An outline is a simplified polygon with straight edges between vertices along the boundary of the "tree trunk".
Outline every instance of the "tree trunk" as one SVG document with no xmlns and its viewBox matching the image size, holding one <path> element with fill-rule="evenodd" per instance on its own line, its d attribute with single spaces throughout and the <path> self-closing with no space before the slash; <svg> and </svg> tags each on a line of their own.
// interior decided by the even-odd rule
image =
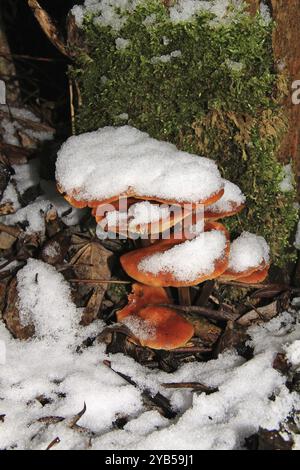
<svg viewBox="0 0 300 470">
<path fill-rule="evenodd" d="M 13 104 L 19 101 L 20 95 L 19 85 L 16 76 L 16 72 L 15 68 L 6 36 L 5 31 L 4 25 L 2 19 L 1 10 L 0 13 L 0 79 L 6 83 L 6 98 L 8 104 Z"/>
<path fill-rule="evenodd" d="M 297 173 L 299 194 L 300 194 L 300 105 L 293 104 L 292 98 L 293 90 L 292 85 L 295 81 L 300 80 L 300 65 L 299 46 L 300 32 L 299 28 L 300 22 L 300 0 L 272 0 L 268 1 L 276 26 L 273 37 L 273 46 L 275 62 L 285 65 L 288 76 L 290 92 L 284 103 L 286 113 L 289 123 L 289 131 L 283 140 L 280 151 L 279 158 L 282 162 L 287 162 L 292 158 L 294 162 Z M 246 0 L 249 5 L 251 13 L 255 14 L 260 5 L 260 0 Z"/>
</svg>

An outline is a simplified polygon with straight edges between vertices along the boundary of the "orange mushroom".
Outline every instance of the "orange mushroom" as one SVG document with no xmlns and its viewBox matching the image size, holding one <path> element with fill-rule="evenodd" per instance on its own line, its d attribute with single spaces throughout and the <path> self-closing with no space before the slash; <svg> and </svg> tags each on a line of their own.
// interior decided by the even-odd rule
<svg viewBox="0 0 300 470">
<path fill-rule="evenodd" d="M 122 210 L 118 211 L 121 205 L 121 201 L 113 203 L 109 205 L 105 204 L 93 209 L 93 214 L 100 225 L 101 229 L 105 232 L 117 233 L 134 239 L 140 236 L 145 235 L 154 238 L 159 234 L 165 232 L 188 218 L 192 221 L 192 208 L 175 205 L 171 207 L 148 201 L 140 201 L 132 198 L 127 201 L 127 211 Z M 143 218 L 140 216 L 143 210 L 144 212 Z M 155 217 L 152 216 L 154 211 Z"/>
<path fill-rule="evenodd" d="M 118 321 L 122 321 L 126 317 L 131 314 L 137 314 L 140 309 L 148 305 L 158 305 L 169 304 L 173 303 L 172 299 L 168 295 L 166 291 L 163 287 L 154 287 L 145 285 L 138 283 L 134 283 L 132 286 L 132 292 L 128 296 L 128 304 L 122 309 L 117 312 L 117 317 Z"/>
<path fill-rule="evenodd" d="M 183 346 L 194 336 L 194 329 L 193 325 L 182 317 L 172 308 L 154 305 L 143 308 L 137 314 L 126 317 L 123 321 L 130 330 L 133 324 L 133 333 L 138 339 L 141 345 L 154 349 L 172 350 Z M 140 328 L 143 333 L 138 333 Z"/>
<path fill-rule="evenodd" d="M 262 282 L 267 276 L 270 265 L 269 258 L 269 247 L 264 238 L 245 231 L 241 236 L 232 243 L 231 247 L 228 267 L 219 279 L 229 281 L 237 281 L 245 283 L 255 283 Z"/>
<path fill-rule="evenodd" d="M 200 204 L 206 206 L 213 204 L 219 200 L 224 194 L 224 188 L 221 189 L 207 198 L 197 201 L 179 201 L 174 199 L 170 200 L 152 196 L 151 197 L 138 194 L 130 187 L 126 192 L 101 200 L 81 200 L 76 197 L 76 193 L 79 193 L 79 191 L 74 190 L 70 193 L 63 191 L 63 190 L 58 183 L 57 188 L 58 190 L 71 205 L 77 208 L 83 208 L 87 207 L 94 208 L 107 204 L 117 203 L 117 201 L 125 198 L 130 199 L 149 201 L 170 205 L 176 205 L 180 206 L 189 205 L 194 209 L 198 207 Z"/>
<path fill-rule="evenodd" d="M 157 273 L 153 273 L 139 268 L 139 264 L 145 259 L 152 256 L 166 252 L 175 246 L 189 241 L 183 238 L 179 240 L 173 236 L 169 239 L 160 241 L 142 249 L 135 250 L 124 255 L 120 259 L 122 267 L 129 276 L 143 284 L 155 286 L 167 286 L 179 287 L 196 285 L 205 281 L 219 277 L 226 269 L 228 265 L 228 259 L 230 247 L 229 234 L 224 226 L 215 222 L 210 222 L 205 225 L 205 233 L 216 231 L 223 233 L 225 236 L 225 243 L 224 250 L 220 256 L 214 260 L 212 271 L 206 272 L 197 276 L 196 278 L 187 280 L 179 280 L 174 274 L 174 272 L 165 270 Z"/>
<path fill-rule="evenodd" d="M 255 271 L 251 274 L 247 276 L 238 278 L 238 282 L 248 284 L 257 284 L 263 282 L 267 278 L 269 270 L 270 265 L 268 265 L 263 269 Z"/>
<path fill-rule="evenodd" d="M 173 309 L 162 304 L 171 304 L 172 302 L 165 289 L 161 287 L 153 287 L 135 283 L 132 287 L 132 291 L 128 298 L 128 305 L 117 312 L 117 320 L 123 323 L 130 329 L 134 336 L 142 346 L 146 346 L 150 348 L 157 349 L 171 350 L 185 345 L 191 338 L 194 334 L 194 328 L 192 324 L 183 318 Z"/>
<path fill-rule="evenodd" d="M 238 186 L 224 179 L 224 194 L 218 201 L 211 205 L 205 206 L 204 211 L 204 218 L 211 220 L 217 220 L 234 215 L 240 212 L 244 209 L 245 205 L 245 197 Z"/>
</svg>

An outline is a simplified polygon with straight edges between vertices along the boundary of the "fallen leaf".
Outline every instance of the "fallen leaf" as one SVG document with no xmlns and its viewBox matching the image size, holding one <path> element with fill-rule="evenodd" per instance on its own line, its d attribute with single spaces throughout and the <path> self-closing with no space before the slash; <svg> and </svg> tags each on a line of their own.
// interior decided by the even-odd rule
<svg viewBox="0 0 300 470">
<path fill-rule="evenodd" d="M 15 242 L 16 240 L 16 238 L 8 233 L 4 232 L 0 232 L 0 249 L 2 250 L 6 250 L 10 249 Z"/>
<path fill-rule="evenodd" d="M 68 251 L 70 243 L 70 235 L 67 234 L 66 231 L 61 231 L 51 238 L 45 242 L 42 248 L 41 253 L 41 259 L 45 262 L 52 265 L 62 264 Z"/>
<path fill-rule="evenodd" d="M 15 337 L 21 340 L 26 340 L 31 337 L 32 337 L 35 331 L 34 325 L 22 325 L 19 314 L 18 305 L 17 281 L 15 277 L 9 285 L 7 293 L 6 307 L 5 307 L 3 315 L 3 319 L 8 329 L 12 334 Z"/>
<path fill-rule="evenodd" d="M 0 204 L 0 216 L 8 215 L 11 214 L 15 213 L 15 211 L 14 204 L 10 202 L 5 202 L 7 203 Z"/>
<path fill-rule="evenodd" d="M 71 259 L 70 264 L 73 264 L 74 270 L 79 279 L 101 280 L 105 279 L 109 280 L 111 276 L 109 261 L 112 256 L 112 253 L 102 246 L 99 242 L 92 241 L 87 243 L 81 248 L 77 252 Z M 89 293 L 88 301 L 85 307 L 81 321 L 81 324 L 86 326 L 94 321 L 98 316 L 99 310 L 100 310 L 103 298 L 108 286 L 107 283 L 94 285 L 93 287 L 85 285 L 80 286 L 80 288 L 85 294 Z"/>
<path fill-rule="evenodd" d="M 285 354 L 281 353 L 278 353 L 275 358 L 273 362 L 273 368 L 278 371 L 284 374 L 287 374 L 291 368 L 291 364 L 289 363 L 287 358 Z"/>
<path fill-rule="evenodd" d="M 279 450 L 284 451 L 293 449 L 294 442 L 291 436 L 287 436 L 288 438 L 282 436 L 279 431 L 272 431 L 260 428 L 257 434 L 253 435 L 246 439 L 246 445 L 249 450 L 259 450 L 272 451 Z"/>
</svg>

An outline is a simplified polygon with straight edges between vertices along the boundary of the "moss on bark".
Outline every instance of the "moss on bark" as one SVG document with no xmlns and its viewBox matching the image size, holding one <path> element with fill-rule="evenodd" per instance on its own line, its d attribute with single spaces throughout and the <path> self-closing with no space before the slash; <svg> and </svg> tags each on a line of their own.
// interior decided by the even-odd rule
<svg viewBox="0 0 300 470">
<path fill-rule="evenodd" d="M 286 93 L 286 77 L 276 70 L 273 59 L 272 42 L 273 24 L 264 22 L 260 15 L 252 16 L 240 11 L 234 12 L 230 21 L 216 23 L 211 13 L 201 13 L 187 20 L 174 23 L 170 19 L 167 8 L 158 0 L 144 0 L 127 16 L 121 29 L 117 31 L 94 20 L 93 15 L 86 15 L 83 26 L 84 52 L 81 47 L 76 55 L 77 65 L 71 73 L 79 81 L 82 103 L 77 116 L 77 128 L 80 133 L 108 125 L 129 124 L 146 131 L 153 137 L 175 143 L 179 148 L 215 159 L 218 163 L 225 177 L 240 185 L 247 196 L 248 206 L 244 213 L 227 221 L 234 234 L 246 230 L 264 235 L 270 243 L 274 262 L 281 266 L 294 255 L 289 241 L 298 216 L 294 207 L 295 191 L 282 193 L 279 186 L 283 178 L 283 169 L 276 156 L 286 129 L 286 124 L 281 105 Z"/>
</svg>

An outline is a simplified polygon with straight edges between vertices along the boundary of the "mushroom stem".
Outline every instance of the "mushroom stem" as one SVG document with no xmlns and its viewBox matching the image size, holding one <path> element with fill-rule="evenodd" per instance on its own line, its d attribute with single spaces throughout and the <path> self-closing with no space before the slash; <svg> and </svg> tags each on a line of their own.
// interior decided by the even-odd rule
<svg viewBox="0 0 300 470">
<path fill-rule="evenodd" d="M 190 287 L 179 287 L 178 290 L 179 304 L 182 305 L 190 306 L 192 302 L 191 301 L 191 296 Z"/>
</svg>

